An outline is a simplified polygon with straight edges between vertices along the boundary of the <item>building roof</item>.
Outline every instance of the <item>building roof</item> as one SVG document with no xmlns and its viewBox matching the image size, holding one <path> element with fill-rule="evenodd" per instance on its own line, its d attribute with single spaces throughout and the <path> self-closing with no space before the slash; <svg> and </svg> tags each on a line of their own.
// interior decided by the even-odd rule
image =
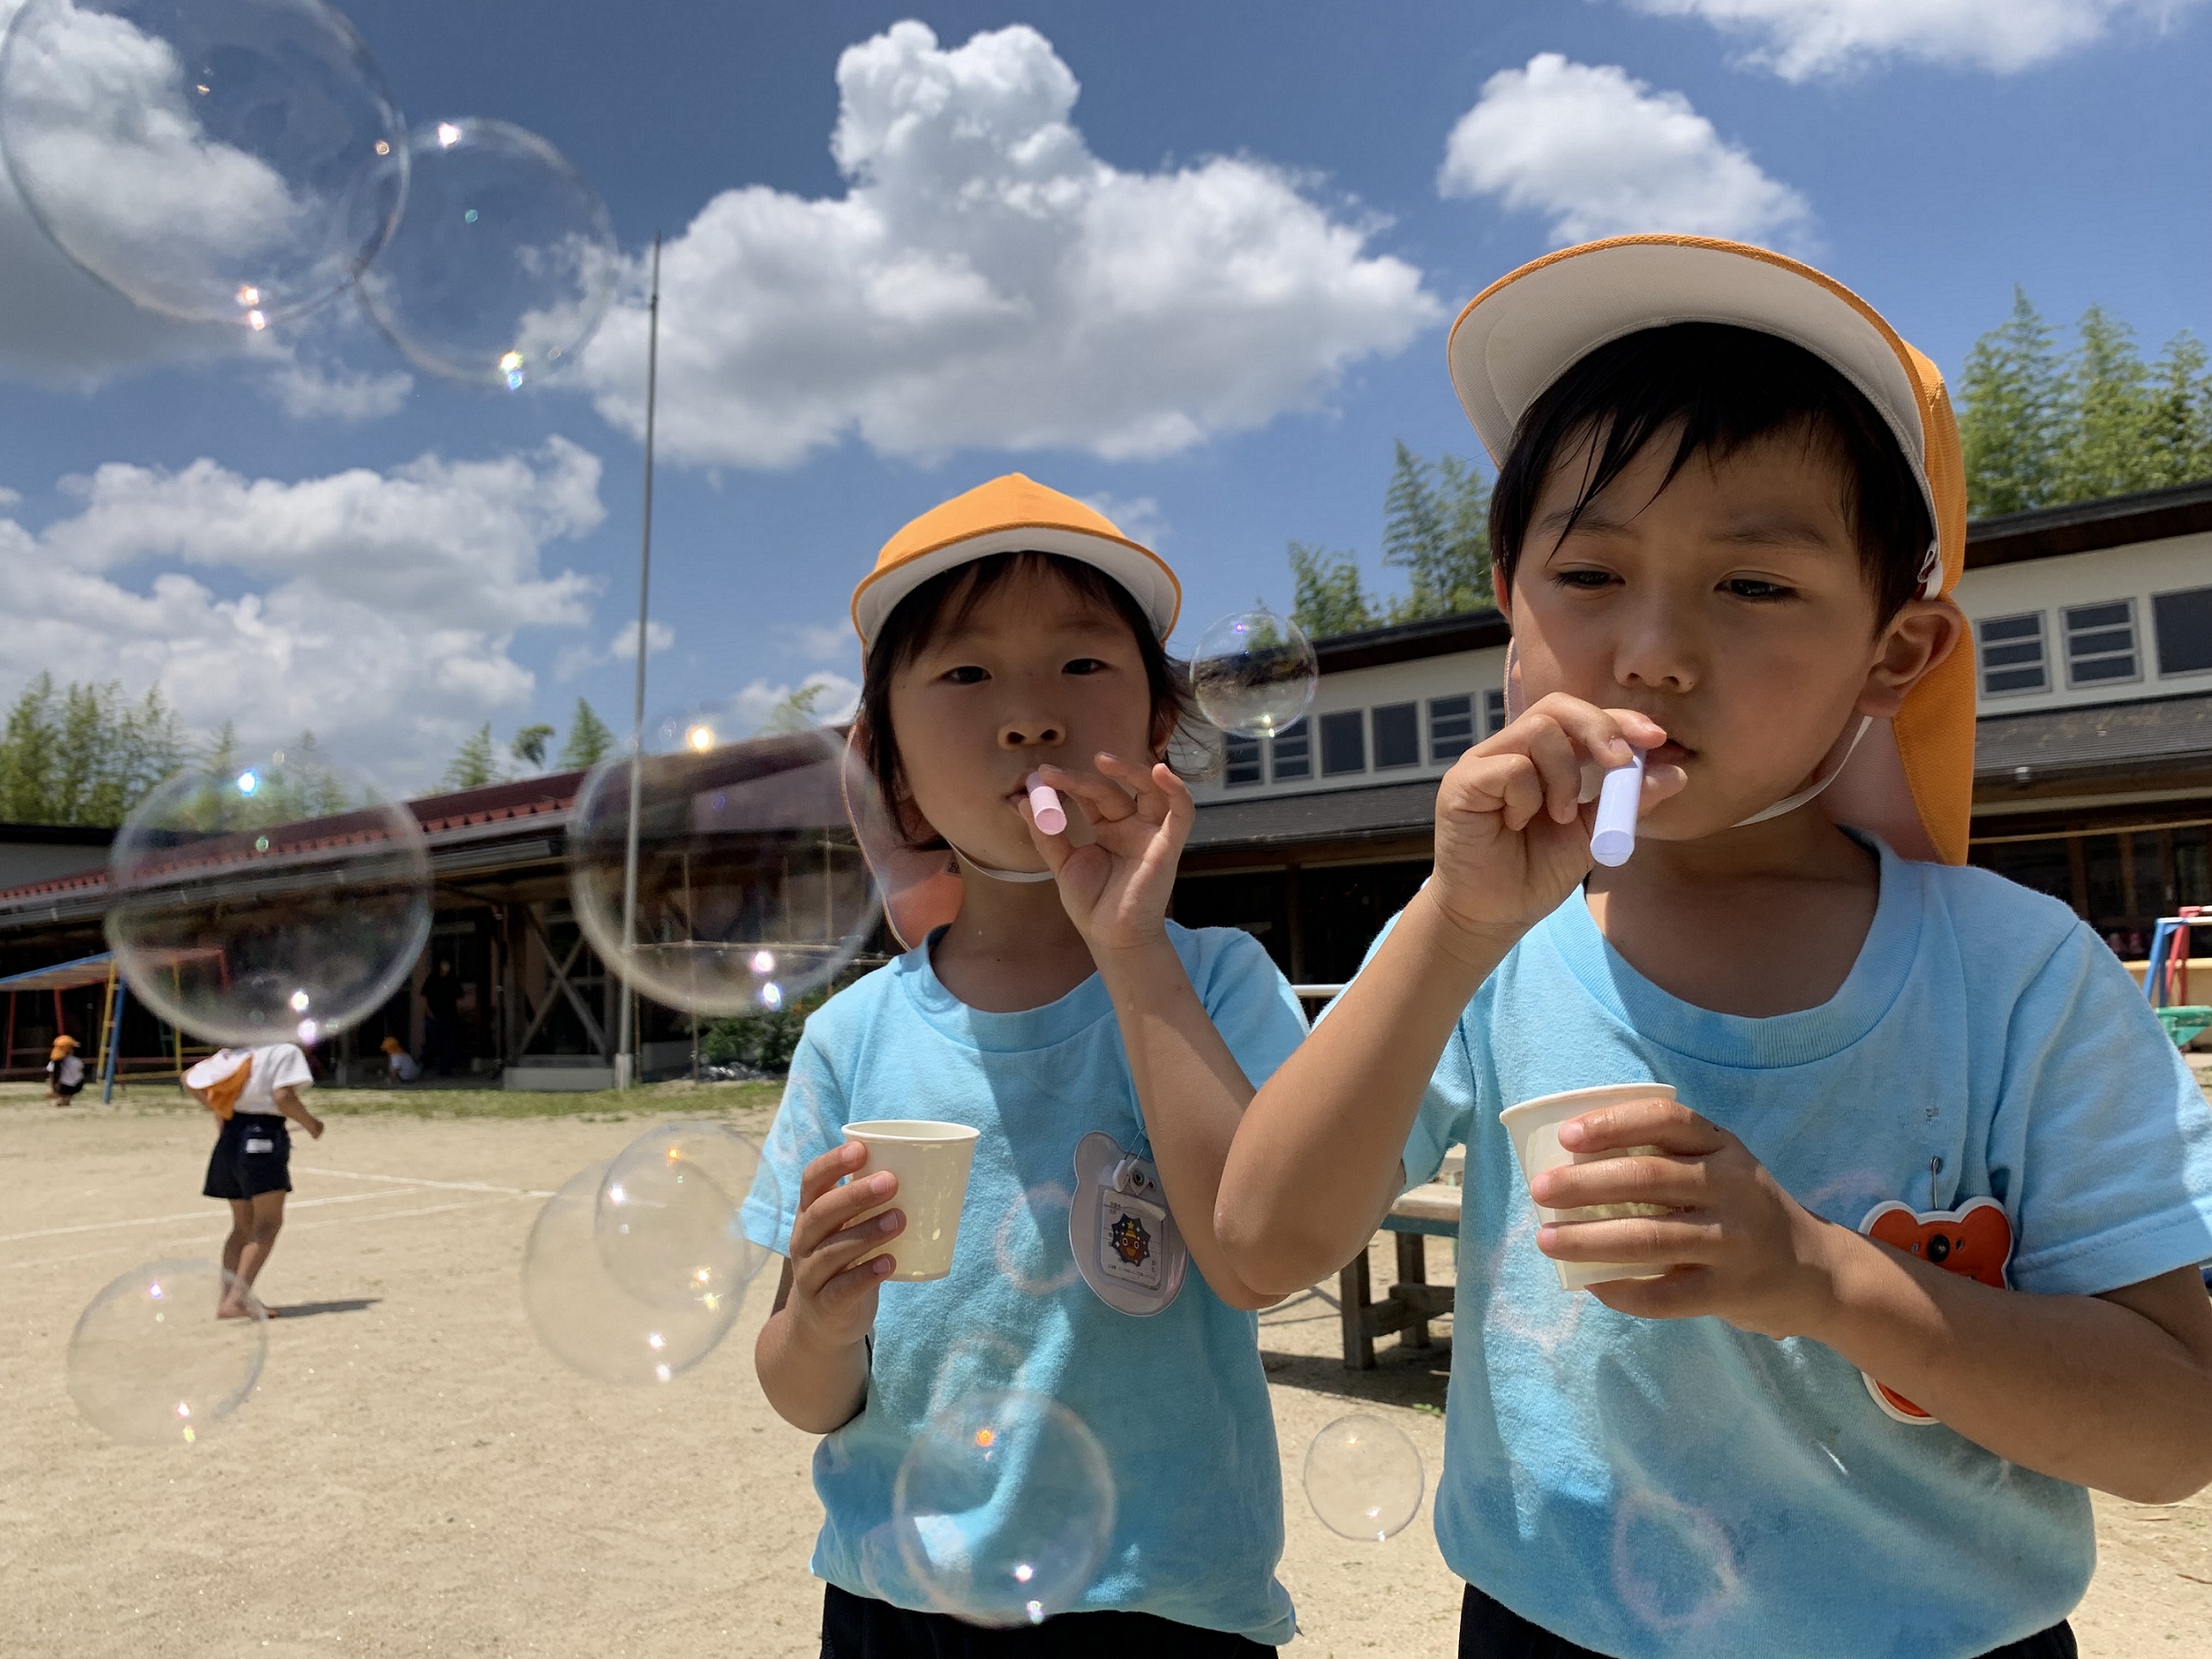
<svg viewBox="0 0 2212 1659">
<path fill-rule="evenodd" d="M 1982 519 L 1969 525 L 1966 562 L 1969 570 L 2212 531 L 2212 480 Z"/>
<path fill-rule="evenodd" d="M 1223 847 L 1265 848 L 1319 841 L 1389 840 L 1425 832 L 1432 827 L 1438 780 L 1431 778 L 1395 783 L 1209 803 L 1199 808 L 1187 847 L 1193 852 Z"/>
<path fill-rule="evenodd" d="M 117 831 L 112 827 L 0 822 L 0 844 L 27 844 L 56 847 L 77 846 L 101 848 L 111 845 Z"/>
<path fill-rule="evenodd" d="M 1977 722 L 1976 775 L 1979 781 L 2042 780 L 2048 775 L 2125 773 L 2154 763 L 2170 769 L 2177 761 L 2212 764 L 2212 693 L 2003 715 L 1985 715 Z"/>
</svg>

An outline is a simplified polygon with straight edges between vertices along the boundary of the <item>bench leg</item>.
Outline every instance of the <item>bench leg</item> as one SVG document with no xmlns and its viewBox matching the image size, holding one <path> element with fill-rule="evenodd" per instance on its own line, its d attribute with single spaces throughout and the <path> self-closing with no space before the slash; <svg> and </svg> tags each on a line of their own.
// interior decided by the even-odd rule
<svg viewBox="0 0 2212 1659">
<path fill-rule="evenodd" d="M 1425 1236 L 1414 1233 L 1395 1234 L 1398 1284 L 1425 1285 Z M 1421 1351 L 1431 1346 L 1429 1326 L 1426 1318 L 1409 1318 L 1400 1337 L 1402 1346 Z M 1408 1304 L 1418 1304 L 1422 1298 L 1416 1296 L 1404 1298 Z"/>
<path fill-rule="evenodd" d="M 1358 1255 L 1340 1272 L 1340 1300 L 1345 1369 L 1370 1370 L 1376 1367 L 1373 1322 L 1370 1316 L 1370 1281 L 1367 1250 L 1364 1246 Z"/>
</svg>

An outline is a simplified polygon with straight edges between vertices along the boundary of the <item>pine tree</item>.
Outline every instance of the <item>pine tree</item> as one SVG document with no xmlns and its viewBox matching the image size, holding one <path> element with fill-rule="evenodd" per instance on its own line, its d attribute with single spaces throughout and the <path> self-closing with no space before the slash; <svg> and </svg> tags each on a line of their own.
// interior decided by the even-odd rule
<svg viewBox="0 0 2212 1659">
<path fill-rule="evenodd" d="M 1480 470 L 1462 458 L 1445 453 L 1433 465 L 1414 455 L 1401 441 L 1396 443 L 1394 469 L 1385 497 L 1382 560 L 1408 572 L 1408 592 L 1391 607 L 1391 620 L 1401 622 L 1483 609 L 1493 604 L 1487 526 L 1490 490 Z"/>
<path fill-rule="evenodd" d="M 1348 551 L 1334 551 L 1310 544 L 1291 541 L 1287 549 L 1294 580 L 1293 620 L 1310 638 L 1352 632 L 1375 626 L 1378 619 L 1362 587 L 1356 556 Z"/>
<path fill-rule="evenodd" d="M 2145 428 L 2154 459 L 2147 487 L 2162 487 L 2212 477 L 2212 375 L 2209 375 L 2206 348 L 2186 330 L 2170 339 L 2149 373 L 2146 391 Z"/>
<path fill-rule="evenodd" d="M 562 770 L 583 770 L 597 763 L 616 747 L 614 735 L 586 700 L 580 697 L 568 737 L 555 763 Z"/>
<path fill-rule="evenodd" d="M 2077 345 L 2068 370 L 2064 440 L 2059 450 L 2050 499 L 2055 502 L 2090 500 L 2147 489 L 2161 471 L 2153 453 L 2147 370 L 2128 325 L 2092 304 L 2077 324 Z"/>
<path fill-rule="evenodd" d="M 465 739 L 446 769 L 440 783 L 441 790 L 453 792 L 483 787 L 502 780 L 497 764 L 489 722 L 486 722 L 478 731 Z"/>
<path fill-rule="evenodd" d="M 544 723 L 533 723 L 520 729 L 510 742 L 510 753 L 517 762 L 543 770 L 547 747 L 555 732 L 554 726 Z"/>
<path fill-rule="evenodd" d="M 829 689 L 825 684 L 816 682 L 800 685 L 778 702 L 763 721 L 761 729 L 763 735 L 790 734 L 807 731 L 822 723 L 817 704 Z"/>
<path fill-rule="evenodd" d="M 2022 289 L 2015 287 L 2012 314 L 2006 323 L 1980 336 L 1969 353 L 1960 386 L 1960 422 L 1970 511 L 1976 517 L 2025 510 L 2050 503 L 2057 486 L 2057 464 L 2068 416 L 2067 377 L 2051 331 Z"/>
</svg>

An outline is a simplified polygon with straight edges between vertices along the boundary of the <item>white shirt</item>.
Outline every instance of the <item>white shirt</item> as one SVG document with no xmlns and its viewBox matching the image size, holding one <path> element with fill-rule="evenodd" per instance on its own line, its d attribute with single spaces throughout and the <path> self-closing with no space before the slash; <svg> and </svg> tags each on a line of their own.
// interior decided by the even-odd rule
<svg viewBox="0 0 2212 1659">
<path fill-rule="evenodd" d="M 185 1079 L 189 1086 L 205 1089 L 231 1076 L 249 1058 L 252 1067 L 233 1109 L 235 1113 L 278 1115 L 274 1092 L 281 1087 L 311 1087 L 315 1079 L 301 1048 L 289 1042 L 246 1048 L 225 1048 L 191 1068 Z"/>
</svg>

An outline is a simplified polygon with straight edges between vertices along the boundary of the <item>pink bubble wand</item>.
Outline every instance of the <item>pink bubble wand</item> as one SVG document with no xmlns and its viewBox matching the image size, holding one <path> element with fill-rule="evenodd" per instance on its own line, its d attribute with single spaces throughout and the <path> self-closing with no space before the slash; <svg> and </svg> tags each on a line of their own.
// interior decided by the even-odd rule
<svg viewBox="0 0 2212 1659">
<path fill-rule="evenodd" d="M 1039 774 L 1032 771 L 1024 781 L 1033 819 L 1038 830 L 1048 836 L 1063 834 L 1067 828 L 1067 817 L 1056 791 L 1043 782 Z"/>
</svg>

